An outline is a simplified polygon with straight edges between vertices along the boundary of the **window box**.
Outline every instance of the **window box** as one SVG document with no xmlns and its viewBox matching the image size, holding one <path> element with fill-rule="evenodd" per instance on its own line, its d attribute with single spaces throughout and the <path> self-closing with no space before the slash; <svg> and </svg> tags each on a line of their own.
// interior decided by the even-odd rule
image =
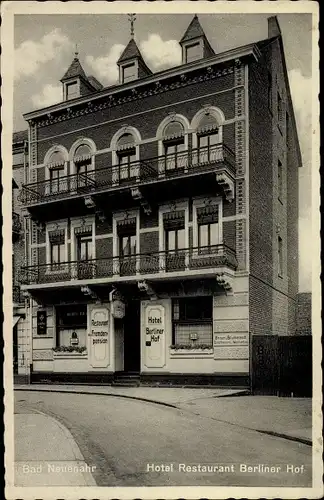
<svg viewBox="0 0 324 500">
<path fill-rule="evenodd" d="M 88 356 L 87 348 L 84 346 L 59 346 L 61 347 L 56 347 L 52 348 L 53 352 L 53 358 L 56 359 L 61 358 L 59 359 L 84 358 Z"/>
</svg>

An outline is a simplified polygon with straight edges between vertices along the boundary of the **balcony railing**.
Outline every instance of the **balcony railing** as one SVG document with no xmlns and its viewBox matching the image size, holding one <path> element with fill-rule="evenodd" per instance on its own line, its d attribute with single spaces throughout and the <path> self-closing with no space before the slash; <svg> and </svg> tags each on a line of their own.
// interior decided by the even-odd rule
<svg viewBox="0 0 324 500">
<path fill-rule="evenodd" d="M 52 264 L 22 267 L 21 272 L 21 282 L 27 285 L 80 280 L 89 280 L 99 278 L 107 278 L 141 276 L 184 271 L 194 271 L 206 269 L 213 269 L 219 267 L 228 267 L 236 270 L 237 263 L 235 251 L 224 244 L 212 246 L 141 254 L 124 257 L 113 257 L 83 261 L 74 261 Z"/>
<path fill-rule="evenodd" d="M 19 198 L 23 204 L 29 205 L 86 194 L 93 194 L 121 187 L 134 187 L 141 183 L 184 176 L 189 173 L 203 173 L 213 170 L 216 164 L 225 163 L 233 175 L 235 171 L 235 160 L 233 152 L 226 146 L 222 143 L 212 146 L 190 150 L 176 154 L 162 156 L 130 163 L 129 165 L 120 165 L 93 170 L 86 173 L 69 175 L 53 180 L 47 180 L 23 185 Z"/>
<path fill-rule="evenodd" d="M 19 234 L 22 228 L 22 224 L 21 221 L 20 216 L 18 213 L 14 212 L 12 212 L 12 229 L 13 233 L 18 234 Z"/>
</svg>

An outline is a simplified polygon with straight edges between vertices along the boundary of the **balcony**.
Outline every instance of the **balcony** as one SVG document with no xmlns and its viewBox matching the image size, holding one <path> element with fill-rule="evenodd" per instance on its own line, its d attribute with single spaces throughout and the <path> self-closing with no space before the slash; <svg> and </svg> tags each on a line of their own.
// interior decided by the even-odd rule
<svg viewBox="0 0 324 500">
<path fill-rule="evenodd" d="M 174 251 L 165 251 L 146 254 L 138 254 L 127 257 L 113 257 L 83 261 L 73 261 L 55 264 L 22 267 L 21 280 L 24 285 L 36 285 L 43 284 L 82 281 L 97 283 L 114 282 L 114 280 L 123 281 L 138 279 L 148 279 L 163 278 L 174 273 L 176 277 L 200 275 L 210 274 L 217 268 L 228 268 L 235 270 L 237 266 L 235 251 L 225 245 L 214 245 L 216 246 L 185 249 Z"/>
<path fill-rule="evenodd" d="M 14 212 L 12 212 L 12 231 L 14 239 L 14 240 L 18 238 L 20 233 L 22 229 L 22 225 L 21 221 L 20 216 L 18 213 Z"/>
<path fill-rule="evenodd" d="M 131 199 L 132 190 L 140 188 L 146 190 L 145 195 L 156 201 L 156 194 L 162 191 L 166 193 L 183 183 L 192 182 L 192 177 L 197 176 L 201 179 L 203 174 L 207 175 L 204 186 L 209 185 L 214 173 L 218 175 L 218 179 L 212 179 L 222 185 L 224 179 L 219 176 L 225 176 L 231 184 L 235 177 L 235 160 L 233 152 L 223 143 L 194 150 L 142 160 L 125 165 L 121 165 L 96 169 L 86 173 L 70 175 L 55 179 L 55 183 L 49 180 L 24 185 L 19 196 L 22 203 L 32 211 L 39 207 L 38 213 L 44 210 L 44 204 L 55 203 L 65 200 L 64 209 L 68 208 L 67 203 L 73 201 L 78 204 L 79 209 L 85 197 L 97 198 L 100 205 L 100 195 L 104 195 L 104 204 L 107 205 L 107 194 L 117 196 L 126 192 Z M 183 189 L 187 191 L 187 184 Z M 52 206 L 49 210 L 53 210 Z"/>
</svg>

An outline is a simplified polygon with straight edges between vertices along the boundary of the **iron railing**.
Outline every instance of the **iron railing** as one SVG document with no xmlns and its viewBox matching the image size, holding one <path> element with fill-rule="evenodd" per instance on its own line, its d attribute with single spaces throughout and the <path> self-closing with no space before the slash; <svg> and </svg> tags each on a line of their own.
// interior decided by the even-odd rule
<svg viewBox="0 0 324 500">
<path fill-rule="evenodd" d="M 12 232 L 16 234 L 18 234 L 21 232 L 22 226 L 21 220 L 19 214 L 15 212 L 12 212 Z"/>
<path fill-rule="evenodd" d="M 225 145 L 221 143 L 215 145 L 157 157 L 129 163 L 128 165 L 120 165 L 92 170 L 86 173 L 69 175 L 53 180 L 47 180 L 23 185 L 18 199 L 25 205 L 29 205 L 86 194 L 93 194 L 122 187 L 137 187 L 140 183 L 169 178 L 181 177 L 190 173 L 204 173 L 213 170 L 217 164 L 226 164 L 233 176 L 235 172 L 235 158 L 233 152 Z"/>
<path fill-rule="evenodd" d="M 193 248 L 170 251 L 163 251 L 151 253 L 137 254 L 125 257 L 110 257 L 85 261 L 72 261 L 54 264 L 27 266 L 21 268 L 21 282 L 26 285 L 69 281 L 76 280 L 89 280 L 99 278 L 127 277 L 136 275 L 141 276 L 163 273 L 209 269 L 225 266 L 236 270 L 237 263 L 235 251 L 224 244 L 205 247 Z"/>
</svg>

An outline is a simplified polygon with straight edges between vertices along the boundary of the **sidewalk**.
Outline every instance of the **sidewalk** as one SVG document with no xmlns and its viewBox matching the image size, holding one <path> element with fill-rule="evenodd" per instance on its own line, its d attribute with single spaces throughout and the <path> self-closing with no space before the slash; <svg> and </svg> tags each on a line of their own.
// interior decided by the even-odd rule
<svg viewBox="0 0 324 500">
<path fill-rule="evenodd" d="M 273 396 L 254 396 L 244 395 L 247 391 L 215 388 L 173 388 L 139 387 L 88 386 L 84 385 L 52 385 L 34 384 L 27 386 L 14 386 L 15 390 L 41 391 L 48 392 L 61 392 L 122 397 L 141 400 L 174 407 L 183 410 L 217 421 L 226 422 L 244 428 L 278 436 L 310 445 L 312 444 L 312 400 L 308 398 L 280 398 Z"/>
<path fill-rule="evenodd" d="M 15 447 L 14 480 L 15 486 L 31 487 L 38 486 L 96 486 L 95 482 L 91 472 L 91 468 L 86 464 L 82 455 L 70 432 L 60 423 L 55 419 L 42 413 L 19 413 L 14 415 Z"/>
</svg>

